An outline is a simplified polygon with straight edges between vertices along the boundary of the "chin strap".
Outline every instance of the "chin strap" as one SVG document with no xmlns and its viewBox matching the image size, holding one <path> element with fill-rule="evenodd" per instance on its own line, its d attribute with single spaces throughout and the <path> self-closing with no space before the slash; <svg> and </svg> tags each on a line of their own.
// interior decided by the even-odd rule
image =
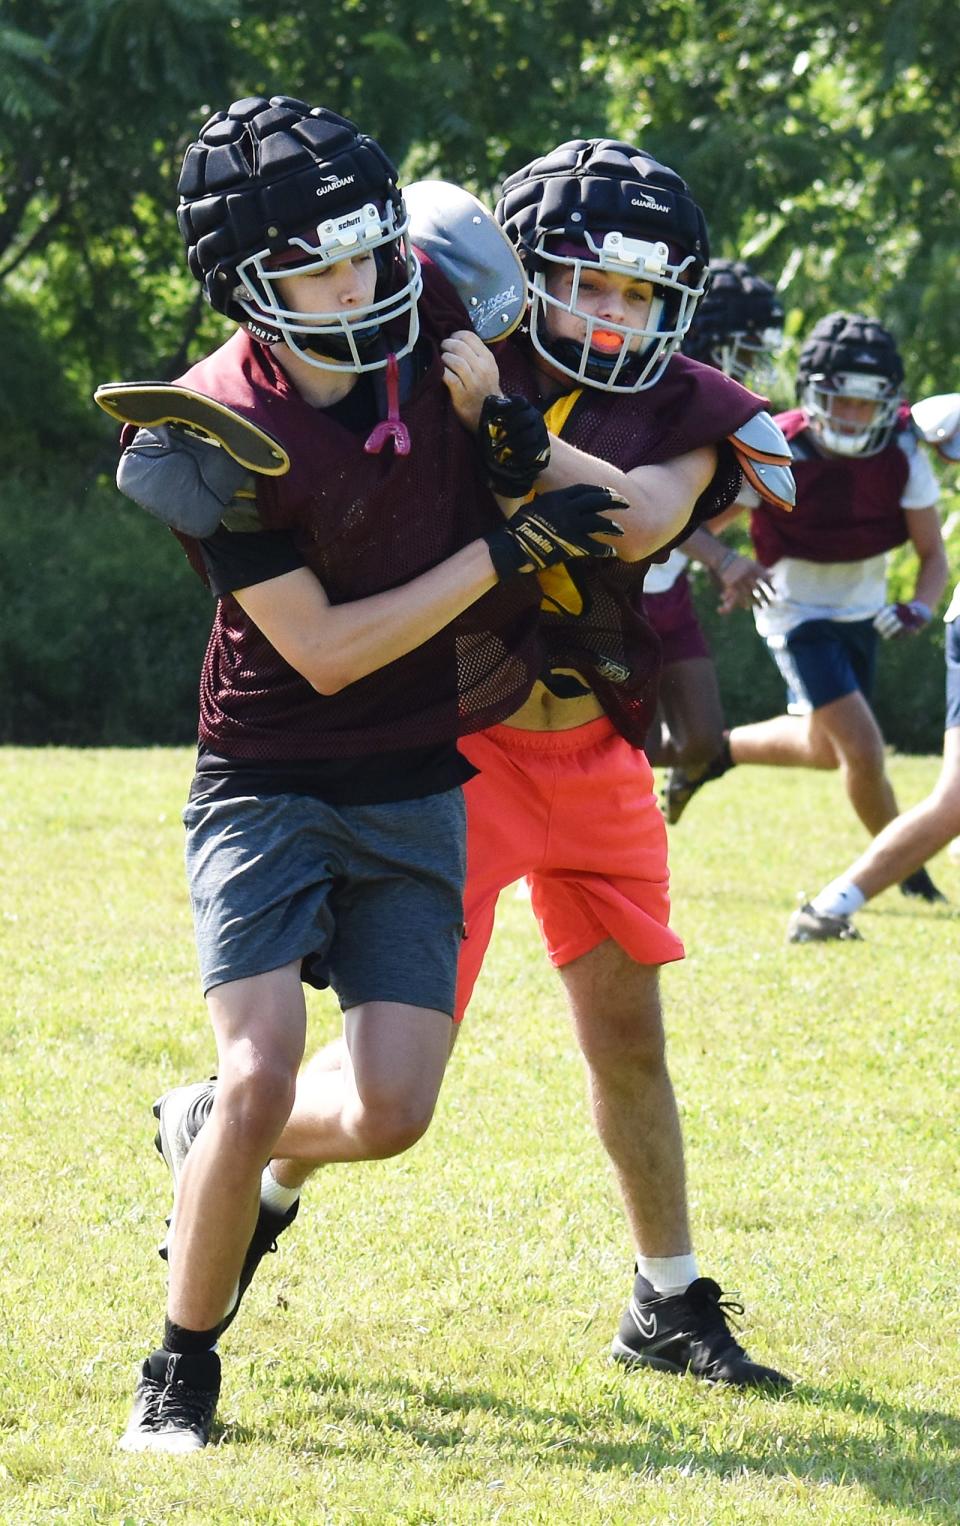
<svg viewBox="0 0 960 1526">
<path fill-rule="evenodd" d="M 396 355 L 390 352 L 386 365 L 387 418 L 378 423 L 368 437 L 364 445 L 364 452 L 378 455 L 388 441 L 392 441 L 395 454 L 399 456 L 409 456 L 411 449 L 411 438 L 406 424 L 401 420 L 399 412 L 399 370 Z"/>
</svg>

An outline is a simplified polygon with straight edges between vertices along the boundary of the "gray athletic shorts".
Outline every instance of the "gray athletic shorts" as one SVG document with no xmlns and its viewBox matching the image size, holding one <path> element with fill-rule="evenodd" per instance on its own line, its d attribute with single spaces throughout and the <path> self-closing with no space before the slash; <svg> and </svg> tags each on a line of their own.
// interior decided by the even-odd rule
<svg viewBox="0 0 960 1526">
<path fill-rule="evenodd" d="M 304 960 L 301 975 L 310 985 L 333 987 L 343 1011 L 368 1001 L 392 1001 L 453 1013 L 457 963 L 463 928 L 462 892 L 465 873 L 465 810 L 461 788 L 417 799 L 372 805 L 336 806 L 312 797 L 293 793 L 190 801 L 184 812 L 187 869 L 203 990 Z"/>
</svg>

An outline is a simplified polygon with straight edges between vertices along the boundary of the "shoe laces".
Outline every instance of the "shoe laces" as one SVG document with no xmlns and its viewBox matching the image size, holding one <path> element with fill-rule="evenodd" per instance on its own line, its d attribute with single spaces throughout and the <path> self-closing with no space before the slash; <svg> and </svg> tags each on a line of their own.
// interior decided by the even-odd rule
<svg viewBox="0 0 960 1526">
<path fill-rule="evenodd" d="M 144 1422 L 147 1427 L 157 1428 L 161 1425 L 171 1425 L 177 1428 L 202 1429 L 209 1421 L 211 1410 L 211 1400 L 216 1399 L 212 1391 L 200 1390 L 180 1381 L 170 1383 L 148 1377 L 143 1384 L 144 1410 Z"/>
<path fill-rule="evenodd" d="M 746 1355 L 730 1330 L 731 1323 L 738 1331 L 741 1327 L 731 1316 L 742 1318 L 745 1313 L 745 1307 L 737 1298 L 723 1294 L 718 1284 L 711 1279 L 701 1278 L 692 1284 L 685 1293 L 684 1300 L 693 1311 L 697 1318 L 696 1336 L 705 1343 L 709 1342 L 709 1352 L 712 1360 L 731 1354 Z"/>
</svg>

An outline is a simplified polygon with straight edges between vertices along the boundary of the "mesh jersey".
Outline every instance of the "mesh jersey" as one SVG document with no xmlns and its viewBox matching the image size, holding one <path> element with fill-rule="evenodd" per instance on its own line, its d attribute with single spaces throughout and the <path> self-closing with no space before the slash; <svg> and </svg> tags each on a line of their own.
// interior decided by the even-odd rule
<svg viewBox="0 0 960 1526">
<path fill-rule="evenodd" d="M 884 450 L 870 457 L 824 457 L 812 442 L 807 413 L 798 409 L 778 415 L 776 420 L 790 442 L 797 493 L 796 506 L 790 515 L 779 514 L 763 501 L 752 511 L 750 529 L 759 562 L 768 567 L 785 555 L 822 563 L 853 561 L 886 552 L 910 537 L 901 501 L 909 473 L 908 459 L 895 438 Z"/>
<path fill-rule="evenodd" d="M 659 562 L 701 522 L 719 513 L 736 498 L 743 477 L 726 437 L 766 407 L 765 401 L 713 368 L 675 354 L 657 386 L 636 394 L 614 394 L 584 387 L 561 431 L 568 443 L 627 472 L 639 466 L 666 462 L 705 444 L 718 447 L 717 470 L 683 530 L 656 555 Z M 621 734 L 634 746 L 642 747 L 655 711 L 660 670 L 660 640 L 642 612 L 642 588 L 651 559 L 636 562 L 582 560 L 570 563 L 565 570 L 576 593 L 571 608 L 546 607 L 541 620 L 548 667 L 573 670 L 584 678 Z M 503 389 L 539 401 L 539 391 L 529 342 L 521 334 L 496 348 Z"/>
<path fill-rule="evenodd" d="M 364 454 L 363 439 L 305 403 L 269 350 L 241 331 L 179 380 L 225 403 L 270 432 L 288 450 L 292 469 L 282 477 L 256 479 L 258 513 L 265 529 L 286 531 L 333 604 L 356 600 L 404 584 L 502 523 L 501 513 L 479 474 L 475 443 L 456 418 L 440 376 L 439 339 L 469 322 L 458 298 L 443 277 L 425 259 L 420 342 L 427 367 L 401 408 L 413 442 L 409 456 Z M 219 600 L 200 680 L 200 738 L 216 754 L 243 759 L 333 758 L 428 745 L 494 724 L 516 710 L 529 691 L 542 660 L 537 633 L 539 589 L 533 577 L 520 577 L 495 587 L 426 643 L 333 695 L 322 695 L 286 663 L 230 595 Z M 192 564 L 205 577 L 197 541 L 180 536 Z"/>
</svg>

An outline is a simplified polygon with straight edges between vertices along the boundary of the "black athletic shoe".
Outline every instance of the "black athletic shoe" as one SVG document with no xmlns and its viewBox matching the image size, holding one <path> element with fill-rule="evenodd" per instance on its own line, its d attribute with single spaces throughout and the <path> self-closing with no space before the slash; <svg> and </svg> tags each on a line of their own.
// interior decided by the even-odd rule
<svg viewBox="0 0 960 1526">
<path fill-rule="evenodd" d="M 692 777 L 679 765 L 669 769 L 665 773 L 660 794 L 661 810 L 668 824 L 675 825 L 680 819 L 690 800 L 705 784 L 721 777 L 735 765 L 730 754 L 729 740 L 725 738 L 722 748 L 699 775 Z"/>
<path fill-rule="evenodd" d="M 188 1355 L 171 1353 L 161 1349 L 151 1354 L 143 1364 L 128 1425 L 118 1444 L 122 1450 L 135 1452 L 189 1453 L 207 1446 L 220 1388 L 220 1360 L 214 1351 Z"/>
<path fill-rule="evenodd" d="M 919 899 L 929 904 L 947 904 L 947 898 L 934 883 L 926 867 L 922 867 L 902 881 L 899 887 L 902 894 L 907 897 Z"/>
<path fill-rule="evenodd" d="M 630 1366 L 644 1365 L 677 1373 L 690 1372 L 710 1383 L 723 1383 L 742 1388 L 790 1389 L 792 1381 L 777 1371 L 752 1361 L 732 1335 L 728 1323 L 728 1314 L 743 1314 L 743 1306 L 730 1298 L 724 1300 L 719 1286 L 712 1279 L 698 1278 L 680 1295 L 661 1297 L 644 1277 L 637 1273 L 633 1294 L 612 1344 L 611 1353 L 614 1359 Z"/>
<path fill-rule="evenodd" d="M 296 1219 L 301 1199 L 297 1198 L 284 1214 L 261 1205 L 255 1229 L 242 1266 L 234 1303 L 220 1325 L 218 1339 L 236 1317 L 241 1300 L 252 1281 L 258 1267 L 265 1255 L 278 1252 L 277 1237 Z"/>
</svg>

